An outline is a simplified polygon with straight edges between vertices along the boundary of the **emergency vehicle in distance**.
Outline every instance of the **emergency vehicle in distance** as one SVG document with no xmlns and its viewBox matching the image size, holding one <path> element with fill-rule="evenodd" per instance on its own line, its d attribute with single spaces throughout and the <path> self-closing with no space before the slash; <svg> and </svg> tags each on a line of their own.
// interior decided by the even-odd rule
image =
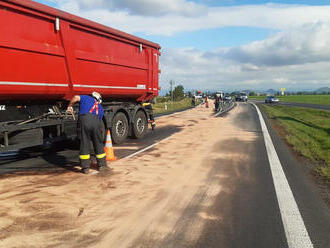
<svg viewBox="0 0 330 248">
<path fill-rule="evenodd" d="M 5 0 L 0 2 L 0 145 L 0 152 L 4 152 L 43 144 L 70 138 L 75 139 L 77 132 L 76 118 L 64 112 L 72 96 L 77 95 L 89 94 L 96 90 L 102 95 L 104 111 L 104 130 L 110 129 L 114 143 L 121 143 L 129 136 L 141 138 L 145 135 L 152 110 L 144 107 L 142 103 L 148 102 L 158 95 L 159 87 L 158 81 L 159 67 L 160 46 L 157 44 L 44 5 L 28 0 Z"/>
</svg>

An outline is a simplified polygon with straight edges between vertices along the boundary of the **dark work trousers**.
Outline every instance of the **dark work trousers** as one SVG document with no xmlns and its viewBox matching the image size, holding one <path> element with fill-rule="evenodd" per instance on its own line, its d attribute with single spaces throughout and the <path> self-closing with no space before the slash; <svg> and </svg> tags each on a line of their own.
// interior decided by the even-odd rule
<svg viewBox="0 0 330 248">
<path fill-rule="evenodd" d="M 151 104 L 146 105 L 144 106 L 146 110 L 147 109 L 152 111 L 153 109 Z M 154 118 L 153 114 L 149 114 L 150 121 L 153 122 L 155 121 Z"/>
<path fill-rule="evenodd" d="M 79 115 L 80 135 L 80 161 L 83 168 L 90 168 L 90 154 L 91 143 L 92 141 L 97 161 L 98 167 L 106 166 L 106 155 L 104 151 L 104 142 L 103 144 L 104 138 L 102 132 L 102 122 L 97 115 L 89 114 Z"/>
</svg>

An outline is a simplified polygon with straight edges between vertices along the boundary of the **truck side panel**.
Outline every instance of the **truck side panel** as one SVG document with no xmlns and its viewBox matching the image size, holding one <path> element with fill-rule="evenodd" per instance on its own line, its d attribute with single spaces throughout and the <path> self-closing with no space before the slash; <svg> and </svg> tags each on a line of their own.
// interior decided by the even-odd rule
<svg viewBox="0 0 330 248">
<path fill-rule="evenodd" d="M 67 91 L 68 85 L 68 81 L 64 50 L 62 46 L 59 34 L 54 31 L 54 23 L 55 19 L 45 17 L 32 12 L 26 13 L 19 10 L 6 7 L 8 8 L 0 8 L 0 18 L 2 25 L 0 25 L 0 80 L 1 98 L 8 97 L 13 99 L 27 95 L 51 94 L 51 97 L 57 98 L 63 96 Z"/>
<path fill-rule="evenodd" d="M 29 1 L 15 1 L 0 1 L 0 100 L 21 99 L 31 100 L 36 99 L 46 99 L 67 100 L 75 94 L 88 94 L 96 90 L 100 92 L 106 100 L 116 98 L 142 101 L 158 96 L 158 65 L 155 61 L 160 48 L 158 45 L 66 13 Z M 57 20 L 59 24 L 59 30 L 55 29 Z"/>
<path fill-rule="evenodd" d="M 144 49 L 140 52 L 138 46 L 113 39 L 105 34 L 93 32 L 89 30 L 70 25 L 70 36 L 72 40 L 75 54 L 75 68 L 73 89 L 77 93 L 88 93 L 92 87 L 101 91 L 105 96 L 108 94 L 125 97 L 130 96 L 133 98 L 144 93 L 151 81 L 148 77 L 148 65 L 147 56 L 148 50 Z"/>
</svg>

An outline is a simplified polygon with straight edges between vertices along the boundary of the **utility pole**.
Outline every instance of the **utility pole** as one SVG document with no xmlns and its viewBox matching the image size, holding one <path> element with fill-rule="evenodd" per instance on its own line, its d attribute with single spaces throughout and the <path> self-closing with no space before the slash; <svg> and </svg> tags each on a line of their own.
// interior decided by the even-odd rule
<svg viewBox="0 0 330 248">
<path fill-rule="evenodd" d="M 173 80 L 170 80 L 171 94 L 171 100 L 173 105 L 173 99 L 174 101 L 173 96 L 173 85 L 175 84 Z"/>
</svg>

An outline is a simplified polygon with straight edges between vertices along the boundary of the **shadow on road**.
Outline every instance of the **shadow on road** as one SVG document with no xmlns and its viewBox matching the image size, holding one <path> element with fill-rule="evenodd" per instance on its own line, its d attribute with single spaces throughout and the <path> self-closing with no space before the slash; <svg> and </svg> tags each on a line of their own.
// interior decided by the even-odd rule
<svg viewBox="0 0 330 248">
<path fill-rule="evenodd" d="M 22 150 L 11 157 L 4 158 L 0 158 L 0 176 L 3 176 L 11 174 L 23 175 L 32 174 L 64 173 L 69 171 L 78 172 L 80 173 L 79 162 L 79 145 L 71 142 L 62 142 L 64 143 L 58 144 L 54 147 L 48 149 L 42 148 L 43 149 L 38 148 L 26 150 Z M 149 131 L 143 139 L 129 139 L 124 144 L 118 145 L 114 145 L 115 154 L 119 159 L 127 156 L 135 152 L 153 144 L 180 131 L 182 127 L 174 125 L 171 125 L 157 128 L 153 131 Z M 92 156 L 93 169 L 95 162 L 94 156 Z"/>
</svg>

